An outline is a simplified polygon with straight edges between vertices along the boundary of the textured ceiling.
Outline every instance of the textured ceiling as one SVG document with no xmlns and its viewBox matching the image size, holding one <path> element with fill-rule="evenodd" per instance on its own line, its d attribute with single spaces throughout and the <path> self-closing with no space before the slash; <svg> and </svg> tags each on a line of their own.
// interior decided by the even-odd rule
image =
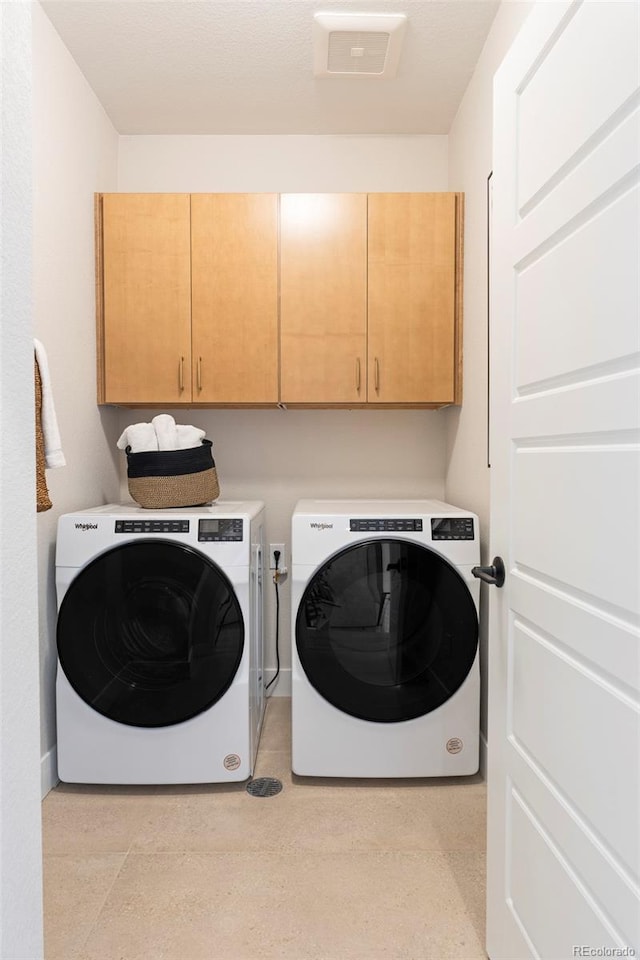
<svg viewBox="0 0 640 960">
<path fill-rule="evenodd" d="M 43 7 L 120 134 L 447 134 L 499 4 L 496 0 L 391 0 L 319 2 L 312 0 L 40 0 Z M 369 12 L 403 12 L 409 17 L 398 70 L 394 79 L 318 78 L 313 75 L 313 14 L 318 11 Z"/>
</svg>

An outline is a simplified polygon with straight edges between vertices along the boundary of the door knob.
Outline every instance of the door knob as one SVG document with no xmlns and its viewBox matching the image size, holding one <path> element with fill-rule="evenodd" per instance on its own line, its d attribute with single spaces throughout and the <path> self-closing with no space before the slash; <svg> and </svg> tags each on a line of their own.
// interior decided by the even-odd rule
<svg viewBox="0 0 640 960">
<path fill-rule="evenodd" d="M 503 561 L 501 557 L 494 557 L 492 565 L 480 566 L 473 567 L 471 571 L 472 575 L 486 583 L 493 585 L 499 588 L 503 587 L 505 580 L 505 569 Z"/>
</svg>

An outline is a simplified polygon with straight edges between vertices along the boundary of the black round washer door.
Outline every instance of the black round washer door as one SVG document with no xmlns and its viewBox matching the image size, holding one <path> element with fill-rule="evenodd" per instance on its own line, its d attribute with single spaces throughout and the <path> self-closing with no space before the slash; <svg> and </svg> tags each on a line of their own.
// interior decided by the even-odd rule
<svg viewBox="0 0 640 960">
<path fill-rule="evenodd" d="M 238 669 L 244 647 L 244 627 L 241 609 L 229 580 L 211 560 L 187 546 L 166 541 L 140 540 L 120 545 L 90 562 L 72 582 L 64 596 L 58 616 L 57 641 L 60 664 L 73 689 L 92 709 L 119 723 L 143 727 L 169 726 L 189 719 L 208 709 L 226 693 Z"/>
<path fill-rule="evenodd" d="M 308 680 L 322 697 L 345 713 L 368 721 L 397 722 L 421 717 L 442 705 L 458 690 L 471 670 L 478 646 L 478 620 L 472 596 L 460 574 L 443 557 L 418 544 L 391 539 L 377 539 L 352 545 L 336 554 L 316 572 L 304 592 L 296 618 L 296 642 L 301 664 Z"/>
</svg>

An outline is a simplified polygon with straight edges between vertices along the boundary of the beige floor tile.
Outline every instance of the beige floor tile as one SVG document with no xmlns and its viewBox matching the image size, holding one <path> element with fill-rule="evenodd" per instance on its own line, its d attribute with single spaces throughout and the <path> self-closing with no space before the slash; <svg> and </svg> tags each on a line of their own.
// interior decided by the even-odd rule
<svg viewBox="0 0 640 960">
<path fill-rule="evenodd" d="M 359 851 L 440 851 L 482 852 L 485 848 L 485 800 L 483 792 L 463 786 L 414 786 L 390 782 L 378 787 L 332 785 L 312 786 L 284 782 L 282 793 L 272 797 L 216 795 L 212 790 L 184 795 L 179 803 L 151 804 L 138 824 L 138 831 L 131 844 L 131 852 L 296 851 L 330 852 Z"/>
<path fill-rule="evenodd" d="M 251 797 L 245 783 L 127 787 L 59 785 L 43 802 L 46 896 L 47 960 L 305 960 L 477 960 L 484 957 L 484 895 L 485 785 L 480 777 L 449 779 L 382 779 L 300 778 L 291 773 L 290 700 L 276 697 L 268 703 L 254 777 L 271 776 L 282 780 L 283 792 L 271 798 Z"/>
<path fill-rule="evenodd" d="M 150 798 L 161 788 L 156 785 L 141 785 L 131 784 L 127 785 L 101 784 L 81 784 L 58 782 L 53 793 L 57 796 L 65 795 L 74 796 L 110 796 L 119 798 L 134 797 Z"/>
<path fill-rule="evenodd" d="M 149 807 L 156 803 L 164 804 L 168 802 L 181 803 L 185 797 L 194 796 L 207 796 L 218 798 L 219 803 L 235 803 L 237 797 L 245 795 L 247 781 L 235 781 L 227 783 L 165 785 L 156 787 L 153 796 L 153 800 Z"/>
<path fill-rule="evenodd" d="M 451 778 L 379 779 L 355 779 L 299 777 L 291 773 L 290 752 L 265 751 L 260 748 L 254 777 L 269 776 L 282 780 L 283 788 L 282 799 L 293 798 L 310 805 L 319 800 L 318 811 L 331 807 L 343 818 L 350 820 L 380 815 L 382 825 L 389 825 L 388 843 L 395 849 L 426 849 L 468 852 L 482 852 L 486 845 L 486 785 L 480 776 Z M 361 837 L 363 828 L 359 826 L 356 833 Z M 397 816 L 394 806 L 397 802 L 399 807 Z M 380 847 L 379 839 L 375 846 Z"/>
<path fill-rule="evenodd" d="M 93 853 L 126 853 L 135 837 L 140 831 L 146 811 L 154 802 L 155 792 L 152 787 L 146 791 L 113 790 L 107 787 L 76 790 L 58 787 L 49 793 L 42 804 L 43 849 L 44 856 L 71 855 Z"/>
<path fill-rule="evenodd" d="M 76 960 L 81 948 L 97 918 L 125 858 L 125 854 L 103 854 L 99 855 L 47 857 L 43 859 L 45 938 L 45 960 Z"/>
<path fill-rule="evenodd" d="M 129 855 L 113 886 L 103 910 L 82 951 L 82 960 L 289 960 L 474 960 L 485 956 L 479 931 L 470 918 L 447 857 L 440 854 L 312 854 L 225 854 Z M 481 858 L 468 855 L 467 873 L 473 873 L 472 861 Z"/>
<path fill-rule="evenodd" d="M 473 925 L 483 943 L 485 938 L 486 902 L 486 855 L 468 856 L 460 852 L 453 852 L 446 855 L 448 865 L 469 919 Z"/>
<path fill-rule="evenodd" d="M 260 742 L 260 750 L 290 750 L 291 744 L 291 702 L 290 698 L 272 696 L 267 700 Z"/>
<path fill-rule="evenodd" d="M 254 770 L 254 778 L 262 776 L 268 776 L 275 777 L 281 780 L 284 785 L 290 785 L 292 781 L 291 764 L 291 753 L 289 747 L 282 750 L 268 750 L 261 741 Z"/>
</svg>

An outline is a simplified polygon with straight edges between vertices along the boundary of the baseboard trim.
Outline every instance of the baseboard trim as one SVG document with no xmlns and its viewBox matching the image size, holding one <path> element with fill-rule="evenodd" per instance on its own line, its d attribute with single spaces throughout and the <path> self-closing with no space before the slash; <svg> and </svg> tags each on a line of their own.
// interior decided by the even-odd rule
<svg viewBox="0 0 640 960">
<path fill-rule="evenodd" d="M 41 799 L 44 799 L 46 796 L 59 782 L 57 771 L 57 747 L 53 746 L 41 759 Z"/>
<path fill-rule="evenodd" d="M 291 668 L 281 669 L 277 680 L 267 693 L 267 697 L 291 697 Z M 276 673 L 276 669 L 267 669 L 264 673 L 266 685 L 270 682 Z"/>
</svg>

